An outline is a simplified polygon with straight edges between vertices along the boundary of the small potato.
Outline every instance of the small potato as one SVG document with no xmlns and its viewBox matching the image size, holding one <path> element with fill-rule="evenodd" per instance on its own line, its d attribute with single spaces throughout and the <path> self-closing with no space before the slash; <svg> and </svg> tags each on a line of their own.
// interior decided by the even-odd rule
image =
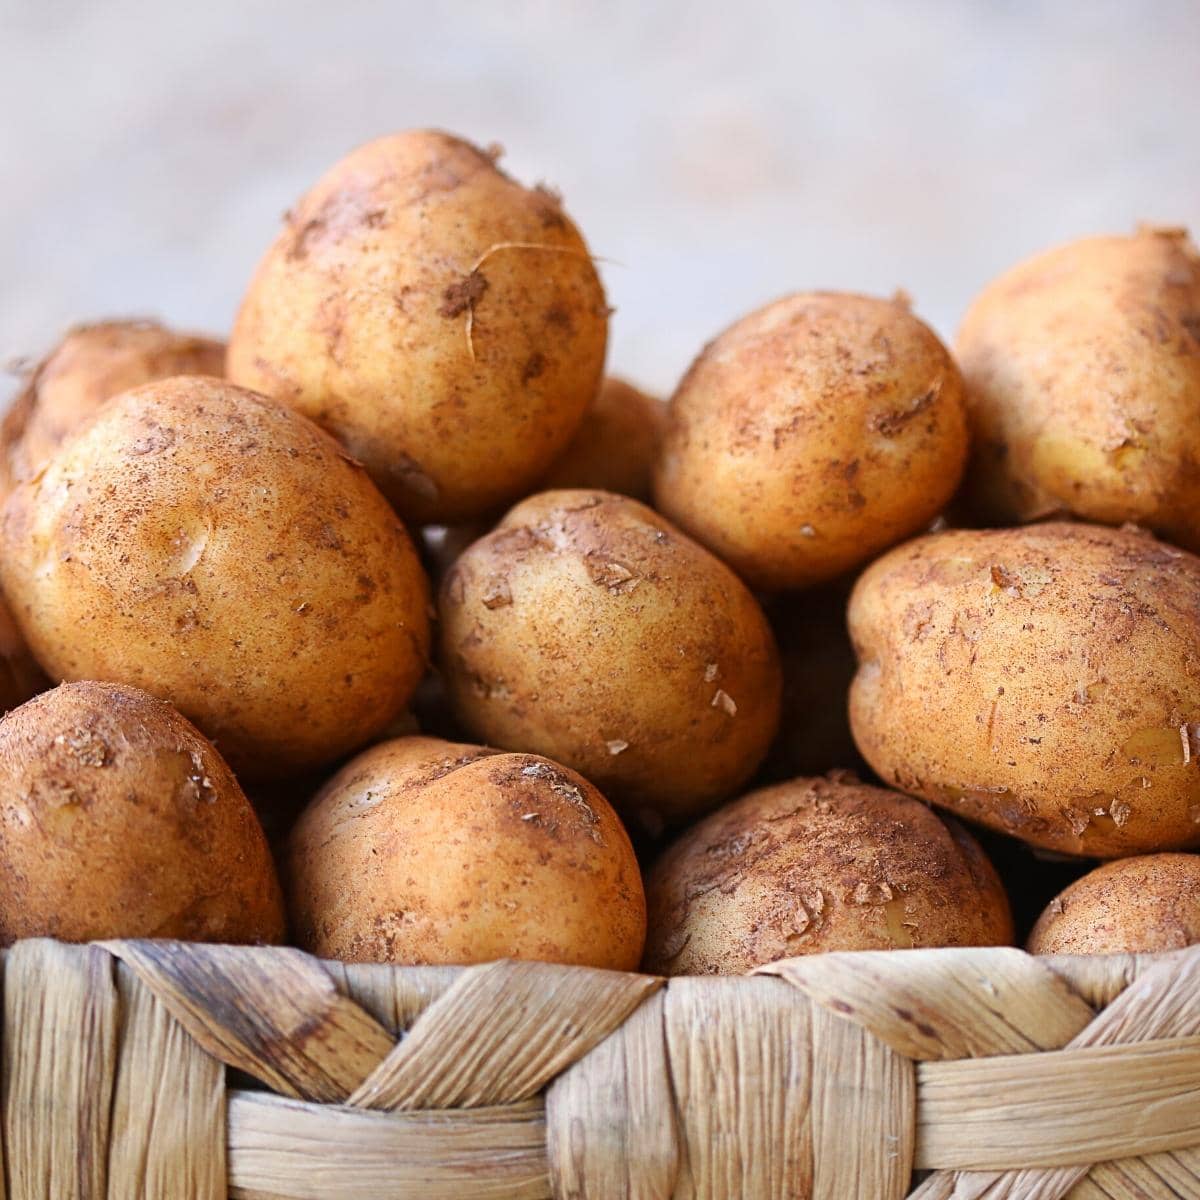
<svg viewBox="0 0 1200 1200">
<path fill-rule="evenodd" d="M 404 517 L 413 523 L 455 524 L 480 516 L 527 493 L 566 447 L 599 387 L 605 354 L 608 312 L 603 290 L 585 242 L 550 190 L 524 188 L 497 168 L 496 156 L 442 132 L 415 131 L 384 137 L 361 147 L 332 167 L 298 204 L 249 286 L 229 342 L 228 367 L 231 380 L 285 400 L 327 428 L 358 458 Z"/>
<path fill-rule="evenodd" d="M 937 336 L 910 312 L 906 299 L 884 300 L 843 293 L 804 293 L 785 298 L 743 318 L 706 347 L 683 378 L 670 403 L 667 431 L 655 478 L 656 507 L 729 564 L 753 587 L 768 590 L 792 589 L 831 580 L 927 525 L 953 497 L 968 453 L 961 381 L 957 368 Z"/>
<path fill-rule="evenodd" d="M 539 490 L 574 488 L 600 489 L 649 501 L 653 466 L 658 456 L 665 426 L 666 408 L 663 402 L 642 392 L 622 379 L 610 376 L 605 379 L 570 444 L 540 483 Z"/>
<path fill-rule="evenodd" d="M 730 570 L 659 516 L 634 500 L 596 490 L 544 492 L 514 507 L 494 531 L 464 552 L 443 581 L 440 598 L 442 668 L 453 705 L 463 723 L 488 744 L 540 753 L 581 771 L 646 829 L 677 823 L 705 810 L 743 784 L 765 754 L 778 722 L 781 683 L 777 651 L 767 621 L 752 595 Z"/>
<path fill-rule="evenodd" d="M 755 791 L 705 818 L 669 848 L 651 870 L 646 881 L 649 918 L 645 970 L 666 975 L 741 974 L 778 959 L 821 952 L 1010 944 L 1014 935 L 1008 901 L 998 877 L 975 840 L 952 819 L 943 820 L 917 800 L 859 782 L 852 776 L 836 774 L 822 778 L 798 779 Z"/>
<path fill-rule="evenodd" d="M 150 320 L 121 320 L 78 326 L 68 332 L 58 346 L 37 366 L 0 425 L 0 494 L 7 495 L 16 483 L 32 475 L 47 461 L 62 441 L 111 397 L 134 386 L 177 375 L 221 376 L 224 372 L 225 344 L 214 339 L 179 333 Z"/>
<path fill-rule="evenodd" d="M 960 815 L 1051 850 L 1099 858 L 1200 845 L 1200 559 L 1136 531 L 1053 523 L 1008 530 L 948 531 L 915 540 L 878 559 L 858 580 L 851 598 L 848 627 L 860 662 L 850 699 L 851 724 L 859 749 L 875 771 L 895 787 L 952 809 Z"/>
<path fill-rule="evenodd" d="M 386 728 L 404 707 L 428 664 L 428 584 L 400 521 L 364 473 L 315 425 L 278 402 L 213 379 L 177 376 L 115 397 L 56 454 L 44 471 L 15 490 L 4 511 L 0 575 L 15 616 L 40 664 L 58 679 L 100 678 L 138 686 L 171 702 L 209 736 L 235 768 L 251 777 L 295 775 L 353 750 Z"/>
<path fill-rule="evenodd" d="M 120 937 L 154 937 L 229 943 L 281 942 L 285 933 L 280 890 L 262 829 L 232 773 L 210 743 L 169 705 L 131 687 L 86 681 L 61 685 L 16 709 L 0 721 L 0 944 L 41 935 L 74 942 Z"/>
<path fill-rule="evenodd" d="M 991 283 L 967 311 L 956 344 L 963 372 L 975 454 L 966 478 L 966 497 L 977 516 L 992 523 L 1025 521 L 1053 514 L 1070 514 L 1111 525 L 1132 520 L 1191 550 L 1200 549 L 1200 273 L 1200 257 L 1184 231 L 1143 228 L 1132 236 L 1090 237 L 1035 256 Z"/>
<path fill-rule="evenodd" d="M 506 753 L 424 737 L 405 737 L 377 745 L 351 761 L 314 798 L 291 834 L 289 856 L 289 907 L 299 944 L 320 956 L 342 960 L 405 963 L 473 963 L 511 957 L 625 970 L 636 969 L 645 939 L 645 903 L 638 866 L 627 835 L 605 798 L 579 775 L 536 755 Z"/>
<path fill-rule="evenodd" d="M 1183 948 L 1200 942 L 1200 855 L 1166 853 L 1120 860 L 1104 864 L 1073 883 L 1046 908 L 1029 937 L 1028 950 L 1035 954 L 1086 954 L 1153 953 Z"/>
</svg>

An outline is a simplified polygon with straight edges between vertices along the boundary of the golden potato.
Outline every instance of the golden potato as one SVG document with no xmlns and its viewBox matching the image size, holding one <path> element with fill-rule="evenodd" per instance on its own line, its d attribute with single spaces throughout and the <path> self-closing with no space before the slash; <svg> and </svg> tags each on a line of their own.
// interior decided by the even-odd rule
<svg viewBox="0 0 1200 1200">
<path fill-rule="evenodd" d="M 483 514 L 526 494 L 569 443 L 601 381 L 607 334 L 606 298 L 585 243 L 553 194 L 544 188 L 526 189 L 496 168 L 495 156 L 443 132 L 419 131 L 384 137 L 359 148 L 333 167 L 298 204 L 249 285 L 229 343 L 228 367 L 231 380 L 285 400 L 338 436 L 407 520 L 451 525 Z"/>
<path fill-rule="evenodd" d="M 0 713 L 14 709 L 51 685 L 33 657 L 14 619 L 9 604 L 0 595 Z"/>
<path fill-rule="evenodd" d="M 217 380 L 177 376 L 115 397 L 60 450 L 43 472 L 14 491 L 3 514 L 0 579 L 37 660 L 57 679 L 97 678 L 132 684 L 170 701 L 212 738 L 235 769 L 253 776 L 297 774 L 352 750 L 385 728 L 403 708 L 427 665 L 428 587 L 405 529 L 365 474 L 317 427 L 284 405 Z"/>
<path fill-rule="evenodd" d="M 629 498 L 594 490 L 540 493 L 512 509 L 496 529 L 464 552 L 444 579 L 440 594 L 442 670 L 453 705 L 463 723 L 488 744 L 540 753 L 580 771 L 641 825 L 652 828 L 686 819 L 733 792 L 748 778 L 767 750 L 778 720 L 781 685 L 777 649 L 757 601 L 730 570 L 648 508 Z"/>
<path fill-rule="evenodd" d="M 1028 949 L 1033 954 L 1085 954 L 1152 953 L 1183 948 L 1200 942 L 1200 855 L 1166 853 L 1118 860 L 1100 866 L 1065 889 L 1046 909 L 1030 934 Z"/>
<path fill-rule="evenodd" d="M 650 499 L 652 470 L 659 451 L 665 426 L 666 408 L 663 402 L 642 392 L 624 380 L 610 376 L 605 378 L 597 395 L 585 414 L 582 423 L 566 449 L 539 483 L 539 490 L 574 488 L 602 489 L 646 501 Z"/>
<path fill-rule="evenodd" d="M 131 687 L 86 681 L 60 685 L 0 719 L 0 943 L 41 935 L 74 942 L 117 937 L 159 937 L 218 942 L 280 942 L 285 934 L 280 891 L 266 841 L 249 802 L 214 747 L 169 705 Z"/>
<path fill-rule="evenodd" d="M 34 474 L 56 450 L 59 444 L 109 398 L 132 387 L 177 375 L 221 376 L 224 372 L 225 344 L 211 338 L 179 333 L 150 320 L 120 320 L 78 326 L 69 331 L 56 348 L 35 368 L 0 425 L 0 494 L 6 495 L 16 483 Z"/>
<path fill-rule="evenodd" d="M 953 809 L 961 815 L 1052 850 L 1099 858 L 1200 844 L 1200 559 L 1136 531 L 1053 523 L 1009 530 L 944 532 L 909 542 L 876 561 L 860 578 L 850 599 L 849 626 L 860 664 L 851 692 L 851 725 L 860 750 L 879 776 L 902 790 Z"/>
<path fill-rule="evenodd" d="M 294 828 L 289 848 L 289 909 L 300 945 L 319 955 L 342 960 L 405 963 L 472 963 L 510 957 L 628 970 L 636 969 L 645 939 L 645 903 L 638 866 L 625 831 L 605 798 L 579 775 L 537 755 L 506 753 L 424 737 L 407 737 L 379 744 L 350 761 L 315 797 Z"/>
<path fill-rule="evenodd" d="M 1001 276 L 975 300 L 962 324 L 956 347 L 964 375 L 974 451 L 965 491 L 973 510 L 992 523 L 1010 523 L 1061 513 L 1109 524 L 1135 521 L 1192 550 L 1200 548 L 1200 334 L 1200 257 L 1184 231 L 1144 228 L 1133 236 L 1089 238 L 1037 255 Z"/>
<path fill-rule="evenodd" d="M 822 778 L 801 778 L 749 793 L 702 820 L 669 848 L 647 875 L 648 932 L 645 969 L 667 975 L 740 974 L 781 958 L 822 952 L 944 946 L 1010 944 L 1014 932 L 1007 898 L 998 877 L 975 840 L 953 819 L 943 820 L 918 801 L 838 774 Z"/>
<path fill-rule="evenodd" d="M 935 334 L 911 313 L 903 296 L 891 301 L 843 293 L 809 293 L 790 296 L 744 317 L 709 344 L 688 370 L 670 402 L 667 431 L 655 478 L 656 507 L 734 568 L 753 587 L 771 590 L 795 588 L 833 579 L 928 524 L 948 502 L 957 486 L 968 451 L 961 381 L 957 367 Z"/>
</svg>

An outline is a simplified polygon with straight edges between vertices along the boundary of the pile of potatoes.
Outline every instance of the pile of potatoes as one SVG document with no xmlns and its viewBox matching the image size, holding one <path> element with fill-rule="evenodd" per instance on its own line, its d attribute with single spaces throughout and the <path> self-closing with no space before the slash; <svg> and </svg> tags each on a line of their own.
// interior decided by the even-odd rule
<svg viewBox="0 0 1200 1200">
<path fill-rule="evenodd" d="M 797 292 L 738 320 L 702 349 L 667 405 L 603 371 L 610 313 L 592 253 L 554 192 L 510 179 L 493 150 L 427 130 L 377 139 L 334 165 L 292 209 L 251 279 L 227 345 L 140 320 L 78 326 L 29 375 L 0 428 L 0 885 L 0 939 L 139 937 L 295 945 L 343 961 L 469 964 L 508 956 L 666 974 L 742 973 L 782 957 L 827 951 L 1027 943 L 1035 953 L 1155 951 L 1200 939 L 1200 792 L 1200 258 L 1181 229 L 1088 239 L 1030 259 L 987 287 L 967 312 L 953 355 L 905 297 Z"/>
</svg>

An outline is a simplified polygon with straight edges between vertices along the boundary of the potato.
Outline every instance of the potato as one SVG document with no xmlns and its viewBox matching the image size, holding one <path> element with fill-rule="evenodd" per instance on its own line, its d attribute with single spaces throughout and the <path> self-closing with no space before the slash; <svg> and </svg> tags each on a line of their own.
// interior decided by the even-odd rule
<svg viewBox="0 0 1200 1200">
<path fill-rule="evenodd" d="M 541 493 L 513 508 L 494 531 L 463 552 L 442 583 L 440 598 L 442 670 L 455 711 L 468 729 L 489 744 L 539 753 L 579 770 L 638 823 L 651 829 L 690 818 L 738 789 L 766 753 L 778 720 L 781 682 L 777 651 L 768 625 L 755 599 L 731 571 L 661 517 L 632 499 L 599 491 L 569 490 Z"/>
<path fill-rule="evenodd" d="M 14 619 L 8 603 L 0 595 L 0 713 L 11 711 L 51 685 L 29 650 Z"/>
<path fill-rule="evenodd" d="M 860 666 L 851 690 L 850 720 L 859 749 L 879 776 L 900 789 L 1041 847 L 1085 856 L 1112 857 L 1200 844 L 1200 559 L 1136 531 L 1050 522 L 1011 530 L 943 532 L 902 545 L 873 564 L 860 578 L 850 599 L 849 624 Z"/>
<path fill-rule="evenodd" d="M 574 437 L 539 485 L 542 490 L 573 488 L 602 489 L 646 501 L 650 499 L 652 470 L 659 451 L 665 426 L 666 410 L 663 402 L 642 392 L 624 380 L 609 375 L 604 381 Z"/>
<path fill-rule="evenodd" d="M 837 773 L 824 778 L 800 778 L 750 793 L 702 820 L 673 844 L 653 867 L 646 880 L 649 920 L 645 970 L 666 975 L 741 974 L 777 959 L 828 951 L 1009 944 L 1014 936 L 1008 902 L 1001 883 L 975 840 L 952 819 L 942 820 L 920 802 Z"/>
<path fill-rule="evenodd" d="M 168 700 L 211 737 L 234 767 L 251 777 L 296 774 L 349 752 L 385 728 L 405 706 L 427 664 L 427 584 L 404 528 L 365 474 L 323 431 L 284 405 L 217 380 L 179 376 L 116 396 L 62 448 L 40 475 L 20 486 L 8 500 L 0 536 L 0 579 L 37 661 L 58 679 L 97 678 L 132 684 Z"/>
<path fill-rule="evenodd" d="M 315 797 L 294 828 L 289 849 L 289 908 L 300 945 L 317 954 L 342 960 L 405 963 L 474 963 L 509 957 L 632 970 L 639 962 L 645 937 L 645 903 L 638 866 L 625 831 L 605 798 L 579 775 L 537 755 L 506 753 L 424 737 L 407 737 L 379 744 L 350 761 Z"/>
<path fill-rule="evenodd" d="M 554 195 L 544 188 L 526 189 L 495 167 L 495 155 L 441 132 L 417 131 L 385 137 L 363 146 L 334 166 L 300 202 L 251 281 L 231 336 L 228 361 L 230 379 L 287 401 L 337 435 L 406 518 L 416 523 L 452 524 L 479 516 L 530 491 L 571 439 L 600 383 L 607 336 L 607 305 L 586 244 Z"/>
<path fill-rule="evenodd" d="M 169 705 L 131 687 L 85 681 L 58 686 L 8 714 L 0 723 L 0 942 L 6 945 L 25 937 L 44 936 L 75 942 L 118 937 L 159 937 L 218 942 L 280 942 L 284 933 L 281 894 L 264 835 L 235 778 L 212 745 Z"/>
<path fill-rule="evenodd" d="M 805 293 L 788 297 L 744 317 L 707 346 L 684 377 L 670 402 L 667 431 L 655 478 L 656 506 L 758 589 L 795 589 L 835 578 L 931 522 L 953 495 L 965 462 L 967 445 L 960 373 L 933 331 L 912 315 L 903 297 L 890 301 L 842 293 Z"/>
<path fill-rule="evenodd" d="M 210 338 L 178 333 L 150 320 L 118 320 L 74 327 L 35 369 L 0 425 L 0 494 L 6 495 L 16 483 L 37 472 L 66 436 L 91 416 L 105 400 L 131 387 L 176 375 L 223 375 L 225 344 Z"/>
<path fill-rule="evenodd" d="M 1192 550 L 1200 548 L 1200 337 L 1200 257 L 1184 231 L 1143 228 L 1136 235 L 1088 238 L 1035 256 L 995 280 L 973 303 L 958 334 L 957 351 L 965 378 L 974 454 L 965 489 L 971 506 L 982 519 L 1006 524 L 1060 513 L 1111 524 L 1135 521 Z"/>
<path fill-rule="evenodd" d="M 1046 908 L 1029 937 L 1028 950 L 1035 954 L 1098 954 L 1163 952 L 1200 943 L 1200 855 L 1166 853 L 1118 860 L 1100 866 L 1072 884 Z"/>
</svg>

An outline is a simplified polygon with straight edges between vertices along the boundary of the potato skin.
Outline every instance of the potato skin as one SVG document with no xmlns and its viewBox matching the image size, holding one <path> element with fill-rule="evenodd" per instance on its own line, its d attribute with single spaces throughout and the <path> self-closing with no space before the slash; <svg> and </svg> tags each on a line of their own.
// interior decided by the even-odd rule
<svg viewBox="0 0 1200 1200">
<path fill-rule="evenodd" d="M 948 531 L 912 541 L 877 560 L 860 578 L 851 597 L 848 623 L 860 665 L 850 695 L 851 724 L 860 752 L 888 783 L 1038 846 L 1084 856 L 1113 857 L 1200 844 L 1200 635 L 1200 560 L 1138 531 L 1053 523 L 1008 530 Z"/>
<path fill-rule="evenodd" d="M 348 763 L 311 802 L 291 834 L 289 856 L 289 906 L 299 944 L 317 954 L 341 960 L 404 963 L 474 963 L 509 957 L 629 970 L 637 968 L 645 938 L 645 905 L 640 873 L 627 835 L 605 798 L 579 775 L 536 755 L 501 753 L 481 747 L 416 736 L 378 744 Z"/>
<path fill-rule="evenodd" d="M 494 157 L 445 132 L 415 131 L 381 138 L 357 149 L 330 169 L 298 205 L 250 283 L 229 342 L 228 371 L 233 381 L 281 398 L 329 429 L 365 467 L 403 516 L 414 523 L 452 524 L 479 516 L 528 492 L 566 446 L 600 384 L 607 338 L 607 305 L 586 245 L 555 196 L 544 188 L 526 189 L 497 169 Z"/>
<path fill-rule="evenodd" d="M 795 589 L 835 578 L 904 537 L 918 532 L 941 511 L 956 489 L 968 453 L 960 373 L 937 336 L 911 313 L 903 297 L 891 301 L 844 293 L 820 292 L 792 295 L 744 317 L 708 345 L 687 372 L 671 400 L 663 449 L 655 474 L 655 506 L 730 565 L 752 586 L 764 590 Z"/>
<path fill-rule="evenodd" d="M 996 873 L 973 838 L 953 819 L 943 820 L 917 800 L 858 782 L 853 776 L 836 772 L 828 777 L 796 779 L 750 793 L 705 818 L 670 847 L 649 872 L 646 883 L 649 920 L 645 970 L 666 975 L 740 974 L 781 958 L 822 952 L 962 945 L 1011 944 L 1013 929 L 1007 898 Z"/>
<path fill-rule="evenodd" d="M 1008 524 L 1061 513 L 1112 525 L 1132 520 L 1191 550 L 1200 549 L 1200 281 L 1200 257 L 1184 231 L 1143 228 L 1133 235 L 1088 238 L 1039 254 L 1000 276 L 974 301 L 963 322 L 955 346 L 964 376 L 974 451 L 964 490 L 971 509 L 984 521 Z"/>
<path fill-rule="evenodd" d="M 467 727 L 489 744 L 539 753 L 577 769 L 604 791 L 625 815 L 652 830 L 690 818 L 738 789 L 764 756 L 778 721 L 781 683 L 777 649 L 760 606 L 734 573 L 651 510 L 631 499 L 596 490 L 539 493 L 512 509 L 495 530 L 462 553 L 441 584 L 441 667 L 455 711 Z"/>
<path fill-rule="evenodd" d="M 250 804 L 213 745 L 167 704 L 135 688 L 85 681 L 60 685 L 8 714 L 0 723 L 0 942 L 6 945 L 25 937 L 44 936 L 75 942 L 117 937 L 158 937 L 235 943 L 282 942 L 284 934 L 282 899 L 266 841 Z"/>
<path fill-rule="evenodd" d="M 539 483 L 539 490 L 578 488 L 605 490 L 649 502 L 653 468 L 659 453 L 666 422 L 666 404 L 617 377 L 607 376 L 584 416 L 582 423 L 566 449 Z"/>
<path fill-rule="evenodd" d="M 1084 954 L 1157 953 L 1183 948 L 1200 942 L 1200 855 L 1166 853 L 1118 860 L 1100 866 L 1066 888 L 1045 910 L 1029 936 L 1028 951 L 1035 954 Z"/>
<path fill-rule="evenodd" d="M 0 423 L 0 495 L 7 495 L 16 483 L 34 474 L 56 450 L 63 440 L 112 396 L 136 386 L 177 375 L 223 376 L 225 344 L 212 338 L 180 333 L 151 320 L 117 320 L 77 326 L 69 331 L 55 349 L 38 365 Z"/>
<path fill-rule="evenodd" d="M 60 450 L 42 474 L 17 488 L 4 511 L 0 573 L 15 616 L 40 664 L 59 679 L 99 678 L 136 685 L 168 700 L 211 737 L 234 768 L 253 777 L 297 774 L 349 752 L 382 730 L 402 710 L 428 663 L 428 586 L 403 526 L 361 469 L 320 429 L 282 404 L 217 380 L 181 376 L 116 396 Z"/>
</svg>

